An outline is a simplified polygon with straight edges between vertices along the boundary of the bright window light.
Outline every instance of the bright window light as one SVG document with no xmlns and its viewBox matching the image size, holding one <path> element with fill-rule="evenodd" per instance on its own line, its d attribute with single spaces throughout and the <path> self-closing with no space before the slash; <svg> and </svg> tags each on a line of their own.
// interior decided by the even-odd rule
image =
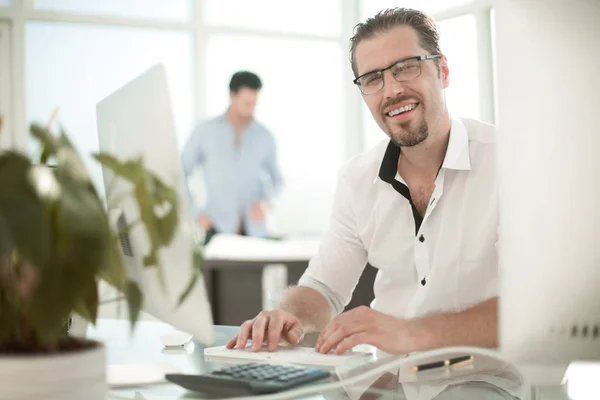
<svg viewBox="0 0 600 400">
<path fill-rule="evenodd" d="M 405 0 L 401 1 L 393 0 L 361 0 L 361 21 L 376 14 L 380 11 L 387 8 L 404 7 L 417 9 L 428 13 L 433 14 L 470 3 L 474 0 Z"/>
<path fill-rule="evenodd" d="M 307 0 L 295 2 L 276 0 L 205 0 L 203 12 L 207 24 L 213 25 L 264 30 L 278 32 L 299 33 L 316 35 L 333 36 L 339 35 L 341 31 L 341 14 L 342 0 Z"/>
<path fill-rule="evenodd" d="M 181 142 L 193 125 L 192 39 L 188 34 L 156 30 L 45 22 L 31 22 L 26 25 L 26 81 L 27 121 L 45 122 L 56 107 L 60 108 L 57 120 L 71 136 L 75 146 L 82 152 L 97 187 L 103 193 L 101 167 L 88 155 L 99 148 L 95 110 L 98 102 L 143 72 L 158 63 L 164 63 L 169 85 L 176 130 Z M 30 146 L 31 153 L 38 154 L 39 149 Z"/>
<path fill-rule="evenodd" d="M 85 0 L 35 0 L 35 7 L 38 9 L 83 14 L 91 14 L 155 20 L 163 20 L 186 21 L 190 19 L 192 12 L 192 0 Z"/>
</svg>

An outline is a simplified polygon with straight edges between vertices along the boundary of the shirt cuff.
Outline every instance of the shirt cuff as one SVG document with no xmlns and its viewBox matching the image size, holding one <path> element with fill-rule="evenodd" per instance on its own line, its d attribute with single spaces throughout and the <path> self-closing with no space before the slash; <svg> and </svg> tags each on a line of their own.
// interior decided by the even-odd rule
<svg viewBox="0 0 600 400">
<path fill-rule="evenodd" d="M 302 276 L 298 282 L 298 286 L 311 288 L 321 294 L 328 302 L 334 315 L 340 314 L 343 310 L 345 305 L 342 297 L 326 285 L 312 277 L 308 276 Z"/>
</svg>

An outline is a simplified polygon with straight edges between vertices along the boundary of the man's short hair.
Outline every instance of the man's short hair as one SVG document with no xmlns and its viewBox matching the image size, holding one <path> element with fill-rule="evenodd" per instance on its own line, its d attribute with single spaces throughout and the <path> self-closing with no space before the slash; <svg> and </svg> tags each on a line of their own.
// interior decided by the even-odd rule
<svg viewBox="0 0 600 400">
<path fill-rule="evenodd" d="M 357 24 L 354 29 L 354 34 L 350 41 L 350 59 L 353 72 L 356 78 L 358 75 L 356 60 L 356 50 L 357 46 L 361 41 L 369 39 L 399 26 L 409 26 L 416 30 L 420 41 L 420 46 L 431 54 L 441 54 L 439 43 L 439 32 L 434 20 L 425 13 L 418 10 L 407 8 L 395 8 L 383 10 L 363 23 Z"/>
<path fill-rule="evenodd" d="M 246 87 L 255 90 L 260 90 L 262 87 L 262 83 L 259 77 L 255 74 L 251 72 L 247 71 L 239 71 L 234 73 L 230 81 L 229 88 L 231 92 L 237 93 L 241 88 Z"/>
</svg>

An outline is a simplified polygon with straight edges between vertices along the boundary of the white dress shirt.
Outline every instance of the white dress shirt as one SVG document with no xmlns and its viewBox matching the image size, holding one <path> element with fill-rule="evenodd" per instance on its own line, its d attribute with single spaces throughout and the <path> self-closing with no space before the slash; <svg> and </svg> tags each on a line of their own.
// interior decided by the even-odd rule
<svg viewBox="0 0 600 400">
<path fill-rule="evenodd" d="M 409 190 L 396 170 L 401 150 L 387 139 L 372 149 L 355 157 L 341 170 L 334 200 L 331 223 L 323 239 L 318 252 L 299 281 L 299 285 L 315 289 L 326 297 L 335 313 L 340 313 L 347 304 L 367 262 L 378 270 L 374 286 L 375 298 L 370 307 L 398 318 L 412 318 L 441 313 L 457 312 L 498 295 L 498 266 L 496 249 L 498 224 L 496 145 L 496 128 L 475 120 L 453 118 L 447 150 L 435 182 L 435 186 L 425 214 L 422 218 L 411 201 Z M 432 396 L 442 390 L 443 386 L 430 388 Z"/>
<path fill-rule="evenodd" d="M 399 148 L 387 140 L 350 161 L 341 171 L 332 210 L 332 220 L 320 246 L 317 256 L 312 259 L 298 284 L 316 289 L 329 300 L 335 313 L 341 312 L 351 299 L 352 293 L 367 263 L 378 269 L 374 287 L 375 298 L 371 306 L 377 310 L 400 318 L 411 318 L 443 312 L 459 311 L 498 294 L 497 256 L 496 251 L 498 220 L 495 141 L 496 129 L 492 126 L 470 119 L 453 119 L 445 158 L 435 181 L 435 187 L 425 214 L 422 219 L 411 201 L 409 191 L 397 171 Z"/>
</svg>

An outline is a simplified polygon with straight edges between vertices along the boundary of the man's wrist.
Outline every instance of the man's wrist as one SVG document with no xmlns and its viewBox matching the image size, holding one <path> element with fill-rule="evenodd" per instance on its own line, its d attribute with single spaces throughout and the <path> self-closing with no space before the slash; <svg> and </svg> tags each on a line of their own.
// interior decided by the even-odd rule
<svg viewBox="0 0 600 400">
<path fill-rule="evenodd" d="M 436 337 L 435 330 L 432 328 L 430 318 L 418 318 L 416 319 L 403 320 L 403 322 L 407 324 L 404 330 L 408 331 L 408 335 L 409 347 L 414 349 L 414 351 L 422 351 L 438 347 L 436 343 Z"/>
</svg>

